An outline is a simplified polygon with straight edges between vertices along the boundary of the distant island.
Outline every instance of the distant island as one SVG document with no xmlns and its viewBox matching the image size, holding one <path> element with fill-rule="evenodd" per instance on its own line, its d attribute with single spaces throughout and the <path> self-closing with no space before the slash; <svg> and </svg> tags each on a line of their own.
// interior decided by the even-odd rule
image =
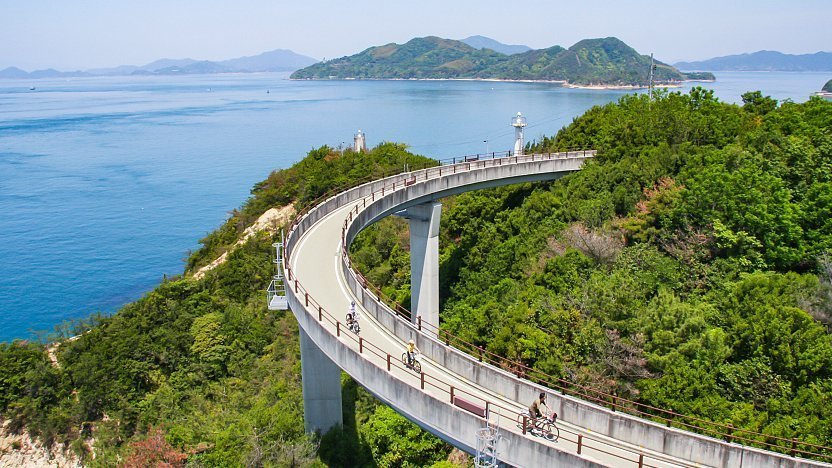
<svg viewBox="0 0 832 468">
<path fill-rule="evenodd" d="M 648 85 L 651 58 L 640 54 L 619 39 L 613 37 L 583 40 L 567 49 L 558 46 L 508 55 L 489 48 L 473 47 L 465 42 L 431 36 L 413 39 L 402 45 L 393 43 L 369 48 L 360 53 L 312 65 L 292 73 L 291 79 L 482 79 L 562 82 L 569 86 L 642 87 Z M 667 64 L 655 61 L 654 80 L 656 84 L 677 84 L 685 80 L 714 80 L 712 73 L 686 74 Z"/>
<path fill-rule="evenodd" d="M 512 55 L 527 52 L 532 50 L 531 47 L 524 45 L 512 45 L 504 44 L 491 38 L 486 37 L 484 36 L 476 35 L 460 40 L 460 41 L 476 49 L 488 49 L 507 55 Z"/>
<path fill-rule="evenodd" d="M 832 93 L 832 80 L 829 80 L 824 86 L 822 89 L 823 92 L 828 93 Z"/>
<path fill-rule="evenodd" d="M 773 51 L 758 51 L 758 52 L 718 57 L 702 61 L 680 62 L 674 64 L 679 70 L 733 71 L 832 71 L 832 52 L 819 52 L 812 54 L 794 55 Z"/>
<path fill-rule="evenodd" d="M 124 65 L 111 68 L 103 68 L 65 72 L 52 69 L 38 70 L 30 73 L 15 67 L 10 67 L 0 70 L 0 78 L 25 79 L 96 76 L 147 75 L 174 75 L 230 73 L 279 72 L 287 72 L 296 70 L 318 62 L 316 59 L 296 53 L 290 50 L 277 49 L 254 56 L 249 56 L 220 61 L 200 61 L 188 58 L 184 59 L 161 59 L 142 66 Z"/>
</svg>

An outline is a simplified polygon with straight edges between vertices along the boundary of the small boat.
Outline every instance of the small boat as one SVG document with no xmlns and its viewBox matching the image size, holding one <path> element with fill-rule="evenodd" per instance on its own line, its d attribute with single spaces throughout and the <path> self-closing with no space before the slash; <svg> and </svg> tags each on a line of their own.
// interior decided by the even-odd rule
<svg viewBox="0 0 832 468">
<path fill-rule="evenodd" d="M 36 87 L 32 86 L 28 89 L 31 91 L 37 90 L 36 89 Z"/>
</svg>

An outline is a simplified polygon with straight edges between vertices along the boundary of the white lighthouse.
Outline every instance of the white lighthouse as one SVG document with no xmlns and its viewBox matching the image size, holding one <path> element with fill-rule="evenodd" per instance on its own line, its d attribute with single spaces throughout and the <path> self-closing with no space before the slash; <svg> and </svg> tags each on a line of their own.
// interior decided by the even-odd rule
<svg viewBox="0 0 832 468">
<path fill-rule="evenodd" d="M 353 148 L 355 152 L 366 152 L 366 135 L 359 129 L 354 136 L 354 148 Z"/>
<path fill-rule="evenodd" d="M 526 118 L 522 116 L 519 111 L 516 116 L 512 118 L 511 126 L 515 127 L 515 136 L 514 155 L 522 155 L 524 150 L 524 129 L 527 125 Z"/>
</svg>

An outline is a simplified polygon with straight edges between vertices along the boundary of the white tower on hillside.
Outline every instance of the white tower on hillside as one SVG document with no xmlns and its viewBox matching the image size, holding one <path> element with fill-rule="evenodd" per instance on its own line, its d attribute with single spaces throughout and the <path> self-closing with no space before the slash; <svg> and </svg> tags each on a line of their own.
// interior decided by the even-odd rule
<svg viewBox="0 0 832 468">
<path fill-rule="evenodd" d="M 526 118 L 522 116 L 519 111 L 516 116 L 511 120 L 511 126 L 515 127 L 515 136 L 514 155 L 522 155 L 524 148 L 524 129 L 527 125 Z"/>
<path fill-rule="evenodd" d="M 354 136 L 354 148 L 353 148 L 355 152 L 366 152 L 366 135 L 359 129 Z"/>
</svg>

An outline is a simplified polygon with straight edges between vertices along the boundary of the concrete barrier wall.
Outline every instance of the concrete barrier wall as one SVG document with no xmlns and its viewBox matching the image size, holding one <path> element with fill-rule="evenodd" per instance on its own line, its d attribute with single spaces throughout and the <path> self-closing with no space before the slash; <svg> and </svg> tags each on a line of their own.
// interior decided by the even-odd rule
<svg viewBox="0 0 832 468">
<path fill-rule="evenodd" d="M 365 308 L 384 326 L 402 340 L 414 338 L 424 355 L 460 376 L 496 393 L 518 402 L 532 401 L 541 390 L 550 393 L 551 406 L 563 419 L 601 434 L 658 452 L 697 463 L 715 466 L 764 467 L 786 467 L 831 466 L 767 451 L 747 447 L 673 428 L 618 412 L 569 396 L 565 396 L 523 379 L 487 363 L 481 363 L 475 358 L 445 344 L 429 334 L 420 333 L 416 326 L 398 316 L 362 285 L 347 264 L 342 261 L 342 270 L 349 286 Z M 405 174 L 363 185 L 342 193 L 321 204 L 297 225 L 289 239 L 289 251 L 301 234 L 319 219 L 339 207 L 387 187 L 384 196 L 368 202 L 347 226 L 346 239 L 348 245 L 361 230 L 379 218 L 408 206 L 468 190 L 546 178 L 555 178 L 564 172 L 577 170 L 584 160 L 556 158 L 537 160 L 526 156 L 521 162 L 509 164 L 493 160 L 470 163 L 473 170 L 462 172 L 469 163 L 456 164 L 456 173 L 453 166 L 442 166 L 442 177 L 438 179 L 439 167 L 418 172 L 414 175 Z M 394 182 L 398 185 L 391 194 L 388 190 Z M 413 184 L 405 186 L 405 182 L 414 180 Z"/>
<path fill-rule="evenodd" d="M 298 319 L 299 324 L 318 348 L 359 383 L 398 412 L 440 438 L 470 453 L 475 454 L 477 430 L 485 427 L 485 420 L 444 401 L 435 398 L 416 387 L 409 385 L 368 360 L 366 356 L 345 345 L 317 320 L 317 311 L 307 310 L 303 302 L 290 290 L 288 294 L 290 308 Z M 511 450 L 499 452 L 500 460 L 515 466 L 526 467 L 550 466 L 599 467 L 603 466 L 572 453 L 560 451 L 554 447 L 539 443 L 531 438 L 508 432 L 502 432 L 503 439 L 498 446 Z"/>
</svg>

